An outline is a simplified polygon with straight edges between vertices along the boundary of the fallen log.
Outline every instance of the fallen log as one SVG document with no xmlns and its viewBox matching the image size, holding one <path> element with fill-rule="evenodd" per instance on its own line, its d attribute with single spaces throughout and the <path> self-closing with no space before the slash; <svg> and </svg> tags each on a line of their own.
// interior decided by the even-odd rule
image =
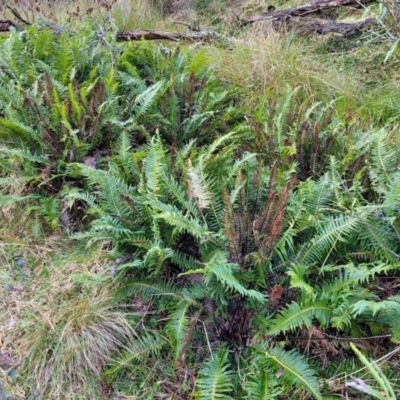
<svg viewBox="0 0 400 400">
<path fill-rule="evenodd" d="M 356 5 L 365 5 L 369 3 L 375 2 L 377 0 L 314 0 L 314 1 L 298 6 L 276 11 L 274 12 L 269 9 L 264 13 L 260 15 L 252 17 L 241 22 L 241 25 L 244 26 L 258 22 L 262 21 L 271 20 L 285 20 L 289 19 L 293 17 L 303 17 L 310 14 L 320 11 L 342 6 Z"/>
<path fill-rule="evenodd" d="M 312 27 L 312 30 L 320 34 L 335 33 L 341 34 L 346 37 L 354 35 L 361 32 L 361 31 L 370 26 L 376 24 L 376 18 L 369 18 L 355 23 L 347 23 L 335 22 L 321 23 L 320 21 L 313 26 L 312 22 L 310 22 L 310 27 Z"/>
<path fill-rule="evenodd" d="M 377 23 L 375 18 L 370 18 L 353 23 L 336 22 L 332 21 L 328 22 L 325 20 L 306 18 L 301 18 L 295 17 L 288 20 L 273 21 L 276 28 L 280 25 L 284 24 L 299 33 L 316 33 L 321 34 L 336 33 L 347 37 L 358 34 L 366 28 Z"/>
<path fill-rule="evenodd" d="M 120 32 L 116 34 L 117 41 L 121 41 L 142 40 L 142 39 L 149 40 L 166 40 L 175 41 L 182 40 L 197 41 L 199 40 L 204 41 L 208 41 L 213 40 L 220 37 L 215 33 L 207 30 L 203 30 L 193 31 L 188 33 L 170 32 L 165 32 L 149 30 L 141 30 L 143 31 Z"/>
<path fill-rule="evenodd" d="M 9 31 L 11 27 L 13 27 L 18 30 L 19 30 L 23 29 L 18 25 L 9 20 L 1 20 L 0 23 L 0 32 L 5 32 Z"/>
<path fill-rule="evenodd" d="M 141 31 L 119 32 L 116 35 L 117 41 L 136 41 L 144 39 L 145 40 L 163 40 L 176 41 L 180 40 L 195 41 L 209 41 L 219 39 L 228 40 L 222 38 L 214 32 L 207 30 L 201 30 L 191 31 L 187 33 L 173 32 L 165 32 L 150 30 L 139 30 Z M 5 32 L 10 31 L 11 27 L 13 27 L 19 30 L 25 29 L 9 20 L 0 20 L 0 32 Z M 62 28 L 48 24 L 46 24 L 47 27 L 59 33 Z"/>
</svg>

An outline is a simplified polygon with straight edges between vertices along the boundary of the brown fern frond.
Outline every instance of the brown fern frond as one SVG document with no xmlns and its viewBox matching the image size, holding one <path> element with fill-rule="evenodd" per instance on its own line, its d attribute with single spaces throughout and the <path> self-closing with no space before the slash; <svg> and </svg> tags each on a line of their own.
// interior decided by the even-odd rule
<svg viewBox="0 0 400 400">
<path fill-rule="evenodd" d="M 275 208 L 276 200 L 277 196 L 278 196 L 276 191 L 271 191 L 260 215 L 254 220 L 253 225 L 253 232 L 256 242 L 260 243 L 265 232 L 265 227 L 268 226 L 268 223 Z"/>
<path fill-rule="evenodd" d="M 272 166 L 271 168 L 270 175 L 269 183 L 268 187 L 269 191 L 273 191 L 276 187 L 276 180 L 278 168 L 278 164 L 277 159 Z"/>
<path fill-rule="evenodd" d="M 320 138 L 317 123 L 314 123 L 313 130 L 313 143 L 311 159 L 311 170 L 315 175 L 317 172 L 317 170 L 319 166 L 318 164 L 319 154 L 319 148 Z"/>
<path fill-rule="evenodd" d="M 186 333 L 184 338 L 184 342 L 180 359 L 184 364 L 185 362 L 186 356 L 190 343 L 193 332 L 194 329 L 196 325 L 200 318 L 200 316 L 204 308 L 200 308 L 191 318 L 186 330 Z"/>
<path fill-rule="evenodd" d="M 265 250 L 267 255 L 269 255 L 273 247 L 274 242 L 275 243 L 279 236 L 282 228 L 284 215 L 285 213 L 286 208 L 284 207 L 278 212 L 270 230 L 270 232 L 265 242 Z"/>
<path fill-rule="evenodd" d="M 290 193 L 297 181 L 297 177 L 294 173 L 285 186 L 279 194 L 275 191 L 270 193 L 265 206 L 264 205 L 263 213 L 253 222 L 253 230 L 256 242 L 259 248 L 263 249 L 267 255 L 271 253 L 273 246 L 280 234 L 282 227 L 286 208 L 286 204 Z"/>
<path fill-rule="evenodd" d="M 269 298 L 270 303 L 274 304 L 275 303 L 279 301 L 282 297 L 283 293 L 283 288 L 281 285 L 277 284 L 275 285 L 274 285 L 271 291 Z"/>
<path fill-rule="evenodd" d="M 303 336 L 297 341 L 298 345 L 310 351 L 321 359 L 324 365 L 328 362 L 328 352 L 335 356 L 339 354 L 339 350 L 335 347 L 339 344 L 334 341 L 327 340 L 327 335 L 316 326 L 312 326 L 310 329 L 303 328 L 301 332 Z"/>
<path fill-rule="evenodd" d="M 231 222 L 227 213 L 224 213 L 223 219 L 224 223 L 224 230 L 230 256 L 229 257 L 230 261 L 235 262 L 239 264 L 242 258 L 240 254 L 239 236 L 235 229 L 232 227 Z"/>
<path fill-rule="evenodd" d="M 53 102 L 53 92 L 54 86 L 49 73 L 46 70 L 43 75 L 44 83 L 44 96 L 45 102 L 47 106 L 51 106 Z"/>
<path fill-rule="evenodd" d="M 326 357 L 326 353 L 331 353 L 336 356 L 339 352 L 332 343 L 328 340 L 327 340 L 325 335 L 320 329 L 315 326 L 312 326 L 309 330 L 308 334 L 311 340 L 312 339 L 314 338 L 318 339 L 318 340 L 313 347 L 313 352 L 321 357 L 321 356 Z"/>
</svg>

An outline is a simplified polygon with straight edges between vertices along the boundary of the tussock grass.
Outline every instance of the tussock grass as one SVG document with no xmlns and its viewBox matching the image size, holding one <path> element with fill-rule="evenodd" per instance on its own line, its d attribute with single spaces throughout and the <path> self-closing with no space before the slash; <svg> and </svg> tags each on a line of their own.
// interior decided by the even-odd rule
<svg viewBox="0 0 400 400">
<path fill-rule="evenodd" d="M 162 4 L 156 4 L 152 1 L 146 0 L 118 0 L 111 10 L 111 17 L 119 30 L 123 31 L 139 29 L 148 29 L 161 30 L 170 28 L 169 24 L 161 18 L 163 10 Z"/>
<path fill-rule="evenodd" d="M 318 101 L 328 102 L 339 97 L 345 98 L 347 105 L 357 100 L 357 87 L 356 82 L 347 71 L 339 71 L 319 62 L 317 58 L 313 57 L 306 44 L 301 38 L 297 38 L 291 34 L 282 34 L 265 25 L 255 25 L 241 35 L 236 45 L 224 50 L 214 48 L 210 50 L 212 58 L 218 60 L 218 72 L 222 79 L 237 84 L 244 89 L 244 101 L 250 109 L 257 107 L 259 101 L 267 92 L 277 99 L 283 94 L 288 86 L 292 88 L 299 88 L 297 95 L 300 102 L 307 101 L 308 104 Z"/>
<path fill-rule="evenodd" d="M 13 384 L 9 380 L 5 388 L 15 395 L 24 388 L 31 398 L 68 399 L 87 398 L 98 393 L 102 368 L 133 334 L 127 315 L 119 310 L 113 296 L 112 285 L 108 281 L 105 262 L 99 261 L 99 253 L 79 256 L 79 250 L 68 246 L 61 250 L 59 244 L 47 242 L 45 246 L 29 246 L 21 252 L 21 247 L 2 249 L 2 261 L 7 265 L 0 277 L 0 309 L 0 333 L 2 340 L 1 350 L 18 362 L 15 374 L 22 374 Z M 10 254 L 19 254 L 15 259 Z"/>
</svg>

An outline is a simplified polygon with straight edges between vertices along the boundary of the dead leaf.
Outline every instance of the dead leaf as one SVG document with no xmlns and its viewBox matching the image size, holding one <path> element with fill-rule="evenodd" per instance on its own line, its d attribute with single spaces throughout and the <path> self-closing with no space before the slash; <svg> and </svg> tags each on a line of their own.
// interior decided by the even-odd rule
<svg viewBox="0 0 400 400">
<path fill-rule="evenodd" d="M 271 293 L 269 299 L 271 303 L 275 303 L 280 300 L 283 294 L 283 288 L 282 286 L 277 284 L 272 288 Z"/>
</svg>

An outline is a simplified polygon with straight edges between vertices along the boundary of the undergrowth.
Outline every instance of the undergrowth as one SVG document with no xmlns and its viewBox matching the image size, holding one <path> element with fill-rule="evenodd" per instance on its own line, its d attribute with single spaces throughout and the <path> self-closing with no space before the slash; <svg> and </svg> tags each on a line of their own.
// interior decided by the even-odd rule
<svg viewBox="0 0 400 400">
<path fill-rule="evenodd" d="M 0 319 L 0 391 L 15 399 L 160 398 L 236 399 L 377 398 L 394 399 L 398 394 L 398 357 L 400 302 L 397 288 L 399 272 L 399 140 L 396 85 L 358 78 L 359 68 L 365 52 L 333 54 L 330 39 L 308 39 L 262 27 L 251 28 L 224 44 L 116 43 L 115 32 L 120 28 L 144 27 L 142 13 L 149 27 L 163 16 L 164 27 L 170 26 L 172 16 L 185 15 L 196 21 L 218 21 L 220 31 L 234 29 L 235 16 L 211 16 L 224 5 L 213 2 L 140 2 L 128 13 L 131 3 L 121 1 L 89 15 L 59 31 L 40 20 L 23 31 L 14 30 L 0 43 L 0 212 L 1 224 Z M 372 68 L 377 56 L 370 53 L 367 68 Z M 76 17 L 73 4 L 63 17 Z M 49 19 L 51 6 L 41 13 Z"/>
</svg>

